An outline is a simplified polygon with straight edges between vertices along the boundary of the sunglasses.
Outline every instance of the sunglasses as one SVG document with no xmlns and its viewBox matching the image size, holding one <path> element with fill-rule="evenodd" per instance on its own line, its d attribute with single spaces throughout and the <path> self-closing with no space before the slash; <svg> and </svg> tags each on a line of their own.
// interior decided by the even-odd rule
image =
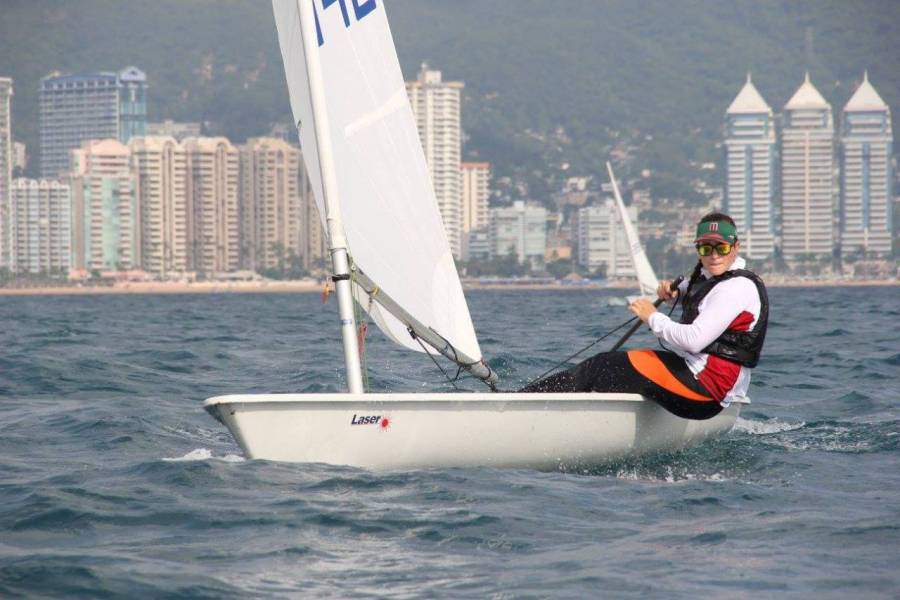
<svg viewBox="0 0 900 600">
<path fill-rule="evenodd" d="M 714 250 L 719 256 L 726 256 L 730 254 L 733 248 L 732 244 L 723 242 L 724 243 L 712 244 L 699 244 L 695 246 L 700 257 L 710 256 Z"/>
</svg>

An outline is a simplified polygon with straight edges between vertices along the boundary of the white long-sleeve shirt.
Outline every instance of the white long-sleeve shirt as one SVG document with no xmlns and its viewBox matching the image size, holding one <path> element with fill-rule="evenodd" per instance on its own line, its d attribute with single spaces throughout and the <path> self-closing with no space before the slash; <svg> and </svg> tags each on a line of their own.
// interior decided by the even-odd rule
<svg viewBox="0 0 900 600">
<path fill-rule="evenodd" d="M 663 342 L 664 346 L 682 357 L 696 378 L 724 407 L 734 402 L 749 403 L 747 395 L 750 379 L 750 369 L 722 358 L 701 351 L 727 330 L 736 331 L 750 331 L 755 325 L 761 312 L 761 301 L 755 283 L 746 277 L 736 277 L 717 283 L 702 300 L 698 307 L 699 314 L 692 324 L 680 324 L 661 312 L 655 312 L 650 316 L 648 323 L 653 333 Z M 731 270 L 747 268 L 744 259 L 739 257 L 733 263 Z M 683 281 L 679 287 L 679 294 L 683 296 L 689 282 Z M 703 278 L 708 278 L 712 275 L 704 269 L 700 272 Z"/>
</svg>

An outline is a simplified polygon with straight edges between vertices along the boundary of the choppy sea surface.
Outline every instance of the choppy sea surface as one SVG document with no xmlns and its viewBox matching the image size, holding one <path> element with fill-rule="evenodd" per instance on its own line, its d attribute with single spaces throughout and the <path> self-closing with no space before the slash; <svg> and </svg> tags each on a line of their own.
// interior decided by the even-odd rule
<svg viewBox="0 0 900 600">
<path fill-rule="evenodd" d="M 699 597 L 897 598 L 900 594 L 900 301 L 897 287 L 773 289 L 770 331 L 763 360 L 753 375 L 752 402 L 729 435 L 689 449 L 602 465 L 578 473 L 472 468 L 376 473 L 344 467 L 245 460 L 229 433 L 202 410 L 202 400 L 218 393 L 342 390 L 343 375 L 334 301 L 323 306 L 316 294 L 264 295 L 1 297 L 0 306 L 0 597 L 336 597 L 519 598 L 568 597 L 694 598 Z M 467 294 L 483 349 L 509 386 L 525 382 L 628 317 L 620 291 L 481 291 Z M 377 390 L 447 390 L 443 376 L 423 357 L 401 351 L 372 331 L 367 346 L 371 388 Z M 631 345 L 653 344 L 644 332 Z"/>
</svg>

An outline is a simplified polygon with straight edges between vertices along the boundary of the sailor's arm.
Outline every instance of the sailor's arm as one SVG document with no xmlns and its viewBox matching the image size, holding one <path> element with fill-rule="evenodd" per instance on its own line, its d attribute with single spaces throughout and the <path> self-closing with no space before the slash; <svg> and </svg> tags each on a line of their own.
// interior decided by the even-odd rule
<svg viewBox="0 0 900 600">
<path fill-rule="evenodd" d="M 654 334 L 668 344 L 690 353 L 699 353 L 721 335 L 735 320 L 743 312 L 749 309 L 747 300 L 757 294 L 752 282 L 744 278 L 736 278 L 718 285 L 709 293 L 704 304 L 704 308 L 692 324 L 682 324 L 674 321 L 661 312 L 655 312 L 649 316 L 647 321 Z"/>
</svg>

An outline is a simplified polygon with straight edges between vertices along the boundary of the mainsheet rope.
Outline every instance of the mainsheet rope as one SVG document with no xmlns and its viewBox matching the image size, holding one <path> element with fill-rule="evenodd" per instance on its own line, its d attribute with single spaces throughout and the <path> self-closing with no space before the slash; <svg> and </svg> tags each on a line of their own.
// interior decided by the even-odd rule
<svg viewBox="0 0 900 600">
<path fill-rule="evenodd" d="M 576 357 L 588 350 L 614 333 L 635 322 L 639 318 L 635 316 L 627 320 L 593 341 L 589 344 L 561 361 L 537 377 L 527 383 L 524 387 L 528 387 L 544 378 L 546 376 L 563 366 Z M 678 302 L 678 297 L 672 306 L 668 314 L 670 317 L 673 312 Z"/>
</svg>

